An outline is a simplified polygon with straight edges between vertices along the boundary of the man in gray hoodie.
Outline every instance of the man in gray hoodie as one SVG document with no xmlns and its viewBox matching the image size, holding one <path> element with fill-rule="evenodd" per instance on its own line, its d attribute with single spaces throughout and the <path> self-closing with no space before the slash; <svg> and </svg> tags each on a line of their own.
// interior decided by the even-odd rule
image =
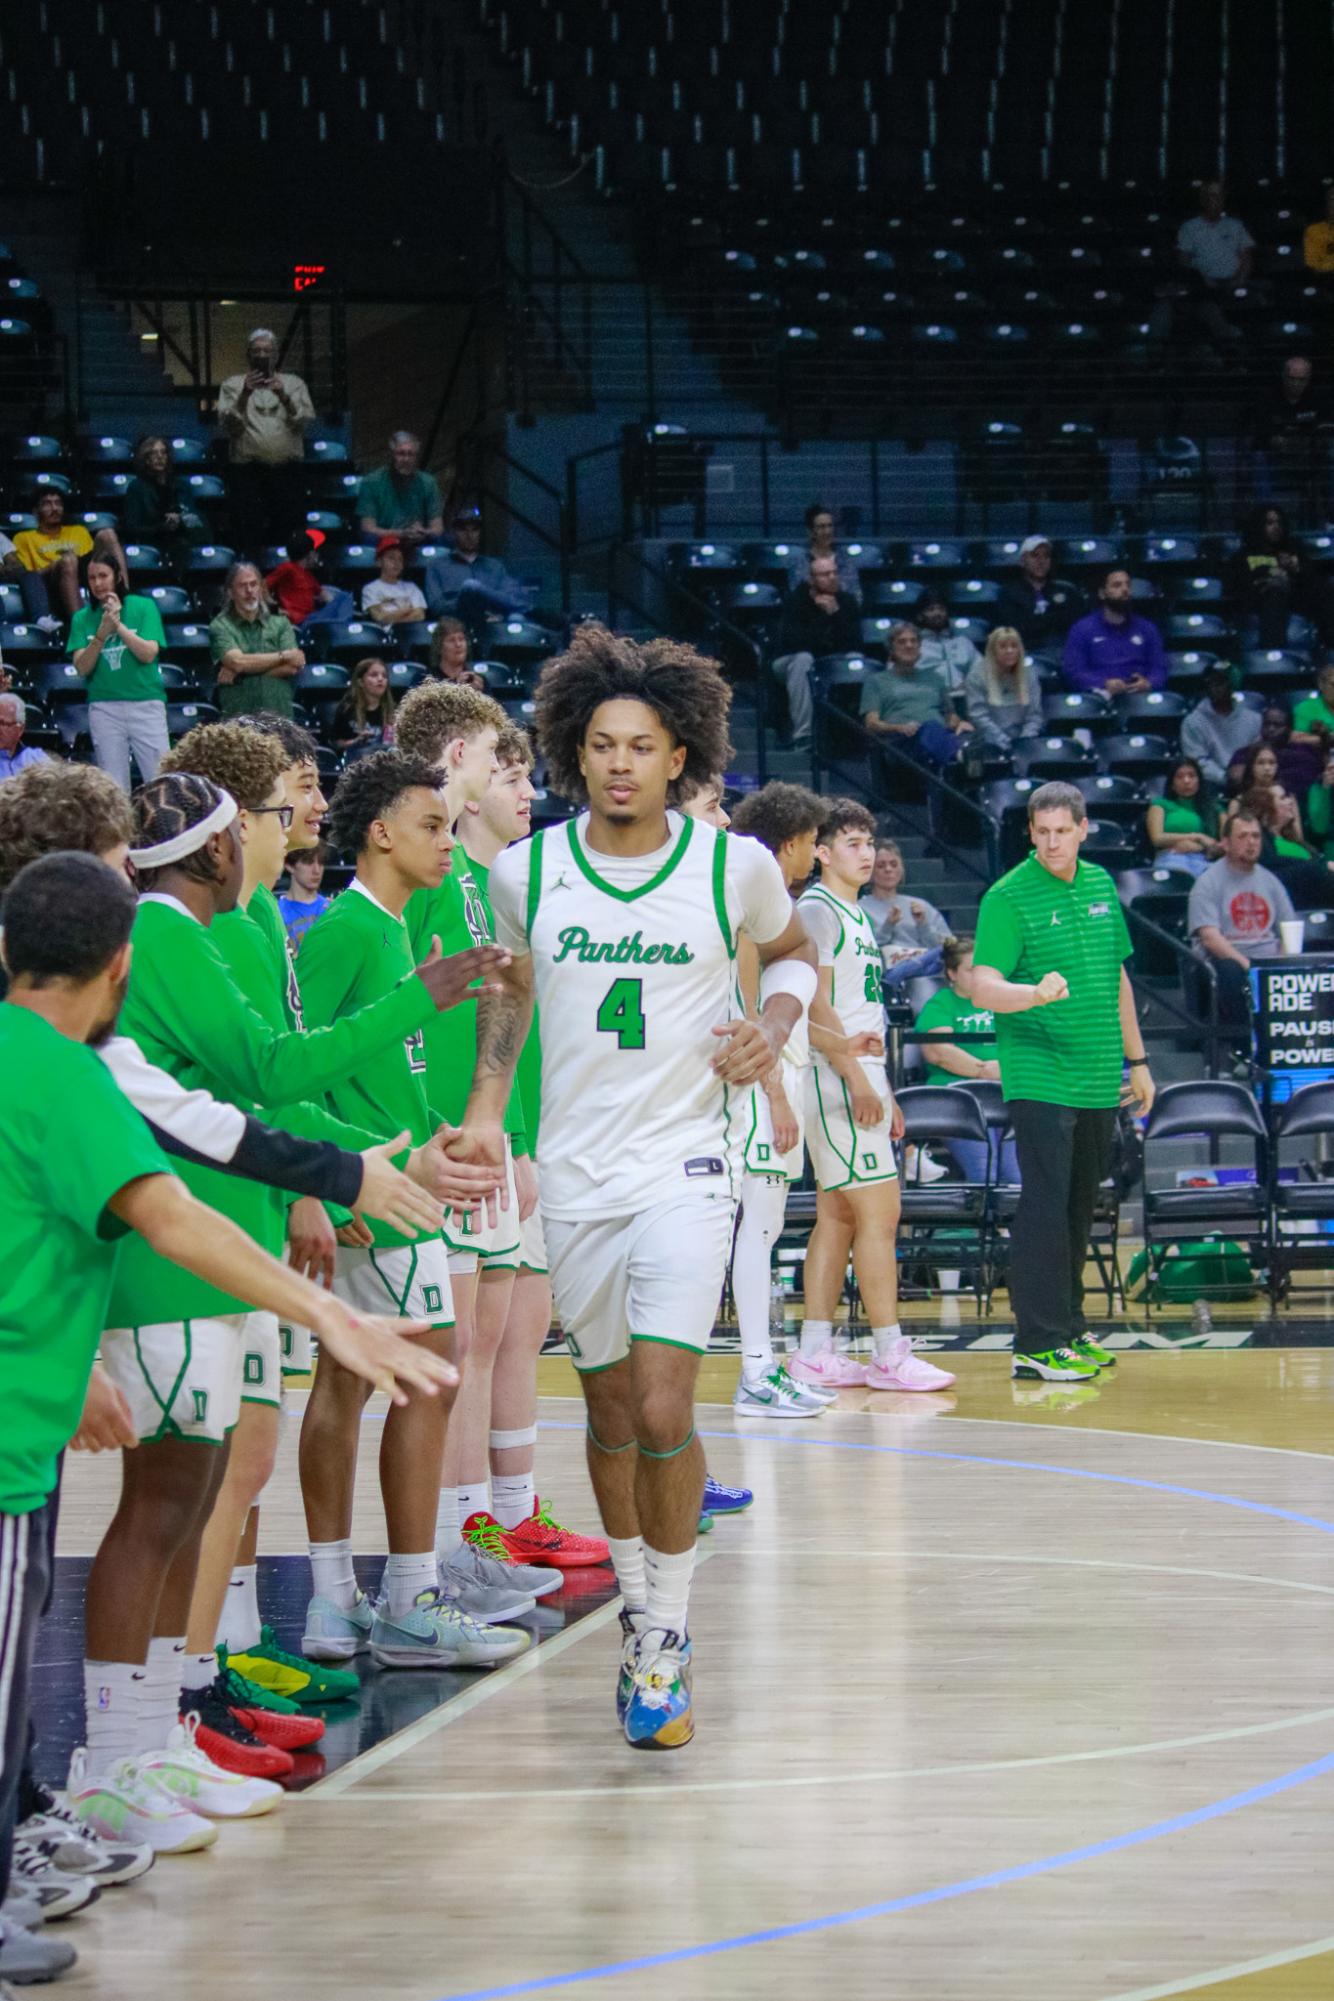
<svg viewBox="0 0 1334 2001">
<path fill-rule="evenodd" d="M 1182 751 L 1197 760 L 1207 782 L 1220 787 L 1233 756 L 1249 747 L 1261 734 L 1261 715 L 1234 692 L 1229 668 L 1221 663 L 1209 669 L 1204 678 L 1205 697 L 1183 718 L 1180 737 Z"/>
</svg>

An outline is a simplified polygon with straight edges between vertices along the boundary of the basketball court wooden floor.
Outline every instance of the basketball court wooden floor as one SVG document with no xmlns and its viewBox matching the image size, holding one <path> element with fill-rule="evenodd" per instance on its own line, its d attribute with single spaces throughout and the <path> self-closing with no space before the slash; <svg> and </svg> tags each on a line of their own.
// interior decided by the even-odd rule
<svg viewBox="0 0 1334 2001">
<path fill-rule="evenodd" d="M 1302 2001 L 1334 1993 L 1334 1450 L 1334 1350 L 1310 1348 L 1126 1353 L 1112 1379 L 1071 1391 L 1012 1385 L 1003 1356 L 961 1354 L 957 1390 L 939 1399 L 845 1394 L 841 1408 L 815 1422 L 738 1428 L 727 1405 L 736 1363 L 710 1358 L 699 1419 L 716 1475 L 755 1487 L 754 1509 L 716 1524 L 693 1598 L 697 1739 L 679 1754 L 634 1755 L 614 1727 L 615 1600 L 596 1589 L 552 1620 L 543 1645 L 448 1701 L 426 1675 L 379 1676 L 380 1735 L 266 1820 L 227 1828 L 208 1855 L 162 1861 L 141 1886 L 110 1894 L 69 1928 L 84 1965 L 61 1991 L 112 2001 L 177 2001 L 180 1995 L 448 2001 L 546 1993 L 622 2001 L 804 2001 L 818 1991 L 885 2001 L 1125 2001 L 1196 1992 L 1229 2001 Z M 542 1487 L 573 1525 L 591 1525 L 580 1412 L 566 1363 L 543 1362 Z M 295 1611 L 304 1586 L 293 1424 L 265 1510 L 264 1541 Z M 70 1461 L 60 1547 L 73 1560 L 93 1549 L 115 1485 L 110 1462 Z M 357 1548 L 380 1548 L 373 1451 L 363 1452 Z M 48 1654 L 78 1658 L 67 1623 L 47 1636 Z"/>
</svg>

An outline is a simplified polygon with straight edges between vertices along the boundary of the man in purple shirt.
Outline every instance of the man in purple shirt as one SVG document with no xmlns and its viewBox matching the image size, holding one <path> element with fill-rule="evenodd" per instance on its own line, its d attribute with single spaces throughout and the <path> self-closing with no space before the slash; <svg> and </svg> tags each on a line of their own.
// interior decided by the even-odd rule
<svg viewBox="0 0 1334 2001">
<path fill-rule="evenodd" d="M 1105 572 L 1098 594 L 1101 608 L 1076 621 L 1067 635 L 1062 662 L 1063 675 L 1069 688 L 1078 692 L 1099 691 L 1111 696 L 1160 689 L 1166 684 L 1167 670 L 1161 637 L 1155 624 L 1131 611 L 1131 579 L 1127 570 L 1117 567 Z"/>
<path fill-rule="evenodd" d="M 0 693 L 0 781 L 16 776 L 31 765 L 46 761 L 45 753 L 38 749 L 21 744 L 26 720 L 26 710 L 23 701 L 15 693 Z"/>
</svg>

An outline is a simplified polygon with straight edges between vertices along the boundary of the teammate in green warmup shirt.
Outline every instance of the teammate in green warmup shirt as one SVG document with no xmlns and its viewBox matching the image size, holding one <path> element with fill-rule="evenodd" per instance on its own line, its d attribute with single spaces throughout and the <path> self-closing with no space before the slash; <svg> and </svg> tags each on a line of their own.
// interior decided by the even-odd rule
<svg viewBox="0 0 1334 2001">
<path fill-rule="evenodd" d="M 1010 1291 L 1016 1319 L 1014 1375 L 1059 1381 L 1088 1379 L 1115 1359 L 1089 1337 L 1083 1309 L 1083 1277 L 1098 1189 L 1108 1170 L 1117 1106 L 1124 1101 L 1147 1115 L 1155 1096 L 1124 962 L 1132 950 L 1114 884 L 1107 872 L 1078 858 L 1089 824 L 1079 788 L 1059 781 L 1040 786 L 1029 799 L 1029 830 L 1035 852 L 987 891 L 979 909 L 972 988 L 977 1004 L 994 1012 L 1003 1089 L 1012 1120 L 1021 1176 L 1021 1194 L 1011 1231 Z M 1123 1086 L 1123 1057 L 1130 1071 Z"/>
</svg>

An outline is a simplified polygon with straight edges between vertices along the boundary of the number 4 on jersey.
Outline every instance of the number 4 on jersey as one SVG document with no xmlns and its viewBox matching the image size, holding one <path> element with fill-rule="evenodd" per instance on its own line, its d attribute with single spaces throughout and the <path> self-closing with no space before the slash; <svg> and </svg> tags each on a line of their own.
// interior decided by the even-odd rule
<svg viewBox="0 0 1334 2001">
<path fill-rule="evenodd" d="M 599 1006 L 596 1017 L 596 1026 L 599 1032 L 616 1035 L 619 1050 L 644 1050 L 646 1043 L 646 1025 L 642 1003 L 642 980 L 622 977 L 612 983 Z"/>
</svg>

